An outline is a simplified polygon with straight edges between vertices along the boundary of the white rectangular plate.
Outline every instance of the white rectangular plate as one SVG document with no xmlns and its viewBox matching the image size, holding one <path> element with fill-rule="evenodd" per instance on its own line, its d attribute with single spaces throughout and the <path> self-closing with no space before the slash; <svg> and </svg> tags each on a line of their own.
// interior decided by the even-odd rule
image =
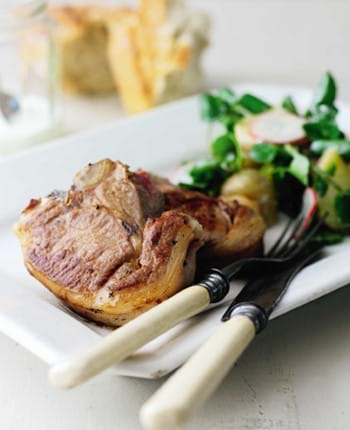
<svg viewBox="0 0 350 430">
<path fill-rule="evenodd" d="M 206 125 L 200 121 L 198 111 L 198 99 L 194 97 L 104 127 L 92 132 L 75 135 L 10 158 L 0 161 L 0 272 L 0 330 L 50 364 L 58 362 L 98 341 L 109 331 L 88 323 L 68 310 L 34 279 L 29 276 L 24 268 L 19 246 L 11 228 L 21 210 L 31 198 L 47 194 L 54 189 L 63 189 L 68 187 L 75 172 L 87 163 L 107 157 L 129 163 L 132 168 L 141 167 L 161 173 L 167 172 L 183 160 L 188 160 L 196 154 L 207 152 Z M 224 307 L 220 306 L 179 325 L 140 350 L 133 356 L 112 369 L 111 373 L 148 378 L 159 377 L 173 370 L 185 361 L 211 333 L 219 323 Z M 349 241 L 328 249 L 329 257 L 307 267 L 296 278 L 272 316 L 276 317 L 345 285 L 350 281 L 350 248 Z M 249 84 L 235 86 L 236 91 L 248 91 L 258 95 L 277 105 L 286 94 L 293 94 L 299 106 L 306 107 L 312 94 L 306 89 Z M 350 124 L 350 106 L 340 103 L 339 124 L 347 131 Z M 233 284 L 227 301 L 235 296 L 242 285 L 238 282 Z M 276 233 L 277 226 L 269 232 L 267 240 L 271 240 Z"/>
</svg>

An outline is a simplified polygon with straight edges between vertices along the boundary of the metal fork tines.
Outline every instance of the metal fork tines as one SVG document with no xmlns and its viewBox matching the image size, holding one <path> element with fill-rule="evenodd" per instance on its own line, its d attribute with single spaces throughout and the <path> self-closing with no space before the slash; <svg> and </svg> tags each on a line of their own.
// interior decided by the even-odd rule
<svg viewBox="0 0 350 430">
<path fill-rule="evenodd" d="M 228 279 L 232 279 L 240 271 L 253 268 L 257 272 L 265 269 L 269 269 L 276 264 L 286 263 L 294 258 L 306 248 L 324 220 L 319 219 L 315 224 L 309 225 L 305 225 L 305 220 L 301 214 L 296 220 L 290 219 L 268 252 L 262 257 L 254 257 L 242 259 L 227 266 L 222 271 L 223 275 Z"/>
</svg>

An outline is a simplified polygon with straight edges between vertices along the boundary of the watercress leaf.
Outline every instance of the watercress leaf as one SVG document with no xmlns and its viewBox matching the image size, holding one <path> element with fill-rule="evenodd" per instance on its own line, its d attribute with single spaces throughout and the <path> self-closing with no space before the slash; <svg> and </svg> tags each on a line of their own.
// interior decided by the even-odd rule
<svg viewBox="0 0 350 430">
<path fill-rule="evenodd" d="M 336 98 L 337 90 L 336 84 L 334 79 L 330 72 L 326 72 L 321 79 L 316 90 L 313 103 L 314 106 L 321 105 L 325 105 L 332 106 L 334 103 Z"/>
<path fill-rule="evenodd" d="M 217 91 L 217 96 L 222 100 L 231 105 L 232 104 L 237 100 L 237 98 L 235 94 L 230 88 L 226 87 L 227 88 L 223 88 Z"/>
<path fill-rule="evenodd" d="M 299 115 L 295 104 L 291 96 L 287 96 L 283 99 L 282 103 L 282 107 L 287 111 L 293 114 Z"/>
<path fill-rule="evenodd" d="M 327 193 L 328 189 L 328 182 L 320 175 L 315 175 L 313 182 L 313 187 L 319 196 L 322 197 Z"/>
<path fill-rule="evenodd" d="M 199 160 L 190 169 L 189 173 L 194 183 L 204 184 L 209 183 L 215 180 L 220 178 L 222 174 L 220 166 L 215 160 Z"/>
<path fill-rule="evenodd" d="M 272 163 L 275 159 L 278 151 L 277 147 L 271 144 L 263 143 L 259 143 L 261 144 L 254 144 L 251 149 L 249 155 L 251 160 L 261 164 L 265 164 Z"/>
<path fill-rule="evenodd" d="M 292 160 L 289 166 L 288 171 L 290 174 L 300 181 L 303 185 L 307 186 L 309 181 L 309 177 L 310 163 L 309 159 L 304 155 L 302 154 L 296 149 L 286 144 L 285 149 L 292 157 Z"/>
<path fill-rule="evenodd" d="M 312 121 L 304 123 L 303 128 L 307 136 L 311 140 L 319 140 L 326 139 L 330 140 L 342 138 L 343 134 L 335 123 L 324 120 L 314 122 Z"/>
<path fill-rule="evenodd" d="M 338 113 L 338 109 L 333 105 L 330 106 L 326 105 L 318 105 L 316 106 L 315 106 L 311 113 L 311 117 L 312 117 L 314 121 L 319 121 L 324 120 L 329 122 L 331 121 L 335 121 L 336 117 Z"/>
<path fill-rule="evenodd" d="M 220 121 L 226 129 L 227 132 L 233 132 L 236 122 L 241 118 L 240 115 L 237 119 L 237 116 L 233 114 L 225 114 L 227 115 L 223 115 L 220 119 Z"/>
<path fill-rule="evenodd" d="M 235 144 L 233 140 L 234 139 L 232 134 L 227 133 L 223 135 L 222 135 L 217 138 L 212 142 L 211 147 L 212 154 L 216 160 L 220 161 L 224 161 L 225 157 L 231 152 L 231 153 L 235 151 Z"/>
<path fill-rule="evenodd" d="M 341 192 L 340 192 L 336 195 L 334 203 L 334 206 L 335 212 L 340 220 L 344 225 L 345 226 L 350 226 L 350 190 L 346 190 Z"/>
<path fill-rule="evenodd" d="M 240 147 L 232 133 L 227 133 L 222 135 L 217 138 L 212 142 L 211 147 L 212 154 L 215 160 L 220 163 L 222 168 L 231 172 L 238 170 L 241 166 L 242 161 L 242 157 Z"/>
<path fill-rule="evenodd" d="M 237 105 L 241 107 L 251 113 L 256 114 L 261 113 L 271 108 L 271 105 L 270 105 L 261 99 L 250 94 L 245 94 L 237 101 Z"/>
<path fill-rule="evenodd" d="M 310 147 L 311 152 L 317 155 L 321 155 L 325 151 L 333 147 L 338 153 L 340 155 L 346 159 L 350 159 L 350 141 L 346 139 L 335 139 L 333 140 L 317 140 L 313 142 Z"/>
<path fill-rule="evenodd" d="M 221 166 L 224 170 L 232 173 L 240 169 L 240 162 L 238 154 L 232 153 L 231 153 L 226 156 L 226 158 L 221 162 Z"/>
<path fill-rule="evenodd" d="M 326 231 L 322 231 L 317 234 L 312 238 L 312 242 L 320 243 L 324 245 L 333 245 L 342 242 L 344 238 L 344 235 L 340 233 L 329 230 L 324 230 Z"/>
<path fill-rule="evenodd" d="M 200 104 L 201 118 L 206 121 L 210 122 L 218 120 L 222 114 L 222 104 L 221 100 L 217 97 L 213 95 L 208 93 L 200 94 Z"/>
<path fill-rule="evenodd" d="M 328 141 L 330 140 L 316 140 L 312 142 L 310 146 L 310 151 L 314 154 L 320 156 L 325 151 L 336 146 L 335 142 L 334 140 Z"/>
</svg>

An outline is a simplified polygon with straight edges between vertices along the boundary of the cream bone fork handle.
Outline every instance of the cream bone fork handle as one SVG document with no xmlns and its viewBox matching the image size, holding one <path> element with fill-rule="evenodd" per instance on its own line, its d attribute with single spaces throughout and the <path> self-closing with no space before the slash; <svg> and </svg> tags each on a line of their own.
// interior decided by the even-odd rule
<svg viewBox="0 0 350 430">
<path fill-rule="evenodd" d="M 290 267 L 282 269 L 271 275 L 248 282 L 241 292 L 227 309 L 222 318 L 224 322 L 208 340 L 143 406 L 140 413 L 141 424 L 144 430 L 179 430 L 195 410 L 203 404 L 215 390 L 239 357 L 252 341 L 257 333 L 261 332 L 267 325 L 270 314 L 279 302 L 294 277 L 303 267 L 320 253 L 320 246 L 316 249 L 305 251 L 290 264 Z"/>
<path fill-rule="evenodd" d="M 317 227 L 309 228 L 315 212 L 315 206 L 312 191 L 305 193 L 303 208 L 296 220 L 291 220 L 286 226 L 272 248 L 265 257 L 243 259 L 229 265 L 222 270 L 213 269 L 204 280 L 198 284 L 185 289 L 105 337 L 90 349 L 63 362 L 55 365 L 50 369 L 49 378 L 53 385 L 63 388 L 71 388 L 83 383 L 109 367 L 122 361 L 144 345 L 167 331 L 179 323 L 199 313 L 207 308 L 209 304 L 221 301 L 226 295 L 229 289 L 229 282 L 242 268 L 256 271 L 273 270 L 278 266 L 286 264 L 297 255 L 308 243 L 313 233 L 313 229 Z"/>
</svg>

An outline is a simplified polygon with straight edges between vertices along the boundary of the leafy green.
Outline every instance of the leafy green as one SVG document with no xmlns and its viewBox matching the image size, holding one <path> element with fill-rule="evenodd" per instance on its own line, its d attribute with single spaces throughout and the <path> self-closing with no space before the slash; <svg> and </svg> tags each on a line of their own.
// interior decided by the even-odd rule
<svg viewBox="0 0 350 430">
<path fill-rule="evenodd" d="M 274 167 L 274 173 L 276 178 L 282 178 L 287 172 L 293 176 L 306 186 L 308 182 L 310 163 L 309 159 L 295 148 L 289 145 L 275 145 L 262 143 L 253 145 L 250 152 L 250 157 L 252 160 L 261 164 L 268 164 L 273 163 Z"/>
<path fill-rule="evenodd" d="M 191 168 L 188 173 L 192 181 L 188 183 L 179 183 L 183 187 L 204 192 L 205 192 L 211 195 L 217 195 L 219 192 L 223 181 L 231 174 L 239 170 L 242 164 L 242 157 L 240 148 L 233 134 L 229 132 L 220 136 L 213 141 L 211 145 L 211 150 L 213 158 L 196 162 Z"/>
<path fill-rule="evenodd" d="M 311 141 L 316 140 L 335 140 L 343 138 L 344 134 L 339 128 L 335 120 L 332 116 L 328 115 L 321 115 L 317 114 L 309 121 L 304 124 L 303 128 L 307 136 Z"/>
<path fill-rule="evenodd" d="M 230 88 L 226 87 L 226 88 L 219 89 L 217 92 L 217 97 L 223 101 L 224 101 L 230 105 L 234 104 L 237 100 L 237 98 L 235 94 Z"/>
<path fill-rule="evenodd" d="M 210 195 L 217 195 L 220 190 L 221 185 L 224 180 L 227 176 L 227 174 L 216 160 L 209 159 L 207 160 L 200 160 L 195 163 L 190 169 L 188 173 L 191 179 L 191 182 L 184 182 L 178 183 L 181 187 L 199 191 L 204 192 Z"/>
<path fill-rule="evenodd" d="M 211 94 L 205 93 L 200 96 L 201 118 L 206 121 L 210 122 L 218 120 L 222 115 L 222 105 L 220 99 Z"/>
<path fill-rule="evenodd" d="M 237 99 L 232 90 L 228 88 L 224 88 L 212 93 L 205 93 L 200 96 L 200 104 L 201 118 L 208 122 L 218 122 L 224 125 L 224 127 L 229 131 L 233 131 L 235 123 L 243 117 L 243 113 L 236 107 Z"/>
<path fill-rule="evenodd" d="M 291 113 L 294 114 L 298 115 L 298 111 L 294 102 L 291 96 L 287 96 L 283 99 L 282 104 L 282 108 Z"/>
<path fill-rule="evenodd" d="M 317 87 L 312 103 L 305 115 L 304 131 L 310 143 L 310 147 L 257 143 L 250 148 L 249 158 L 261 166 L 261 170 L 274 180 L 279 208 L 289 214 L 296 214 L 300 209 L 303 193 L 306 187 L 311 185 L 321 198 L 329 198 L 331 207 L 343 225 L 345 230 L 350 232 L 350 190 L 339 185 L 335 172 L 336 164 L 332 165 L 326 170 L 319 170 L 316 159 L 329 149 L 335 149 L 340 156 L 350 162 L 350 142 L 339 127 L 337 121 L 338 110 L 335 104 L 337 93 L 337 86 L 331 73 L 327 72 L 323 76 Z M 188 172 L 189 178 L 188 183 L 179 184 L 189 189 L 198 190 L 213 196 L 218 194 L 224 181 L 244 166 L 242 151 L 234 133 L 236 124 L 247 116 L 256 115 L 271 109 L 271 105 L 252 94 L 237 95 L 228 87 L 201 95 L 200 99 L 201 115 L 204 121 L 219 124 L 225 131 L 213 139 L 210 146 L 211 152 L 209 158 L 193 163 Z M 342 235 L 323 228 L 314 240 L 324 243 L 336 243 L 342 239 Z M 292 97 L 288 96 L 282 100 L 281 107 L 295 116 L 300 114 Z"/>
<path fill-rule="evenodd" d="M 341 139 L 344 137 L 344 133 L 339 128 L 336 121 L 336 118 L 338 111 L 334 104 L 337 91 L 335 81 L 331 74 L 328 71 L 322 78 L 317 88 L 312 105 L 306 114 L 308 122 L 304 124 L 304 130 L 309 140 L 330 140 Z"/>
<path fill-rule="evenodd" d="M 321 197 L 325 196 L 328 190 L 328 187 L 329 185 L 327 181 L 322 175 L 316 174 L 313 179 L 313 187 L 319 196 Z"/>
<path fill-rule="evenodd" d="M 245 94 L 238 100 L 237 105 L 243 108 L 249 112 L 253 114 L 258 114 L 263 112 L 271 108 L 271 105 L 270 105 L 261 99 L 250 94 Z"/>
<path fill-rule="evenodd" d="M 241 168 L 242 162 L 242 156 L 240 147 L 235 137 L 232 133 L 227 133 L 220 136 L 212 142 L 211 147 L 212 154 L 215 160 L 221 163 L 221 167 L 231 173 L 233 173 Z"/>
<path fill-rule="evenodd" d="M 292 160 L 288 168 L 288 172 L 297 179 L 304 185 L 306 186 L 308 185 L 308 181 L 310 166 L 310 162 L 308 158 L 304 155 L 300 153 L 297 149 L 293 148 L 292 146 L 286 145 L 285 148 L 288 153 L 292 156 Z"/>
<path fill-rule="evenodd" d="M 218 122 L 224 125 L 227 131 L 233 131 L 235 125 L 240 119 L 248 114 L 255 114 L 260 113 L 270 108 L 271 106 L 262 100 L 250 94 L 245 94 L 238 99 L 230 88 L 224 88 L 215 92 L 209 93 L 205 93 L 200 96 L 200 104 L 201 118 L 208 122 Z"/>
<path fill-rule="evenodd" d="M 316 90 L 313 103 L 315 107 L 321 105 L 333 106 L 336 98 L 337 93 L 337 89 L 335 81 L 333 77 L 330 72 L 326 72 L 321 79 Z"/>
<path fill-rule="evenodd" d="M 324 227 L 321 231 L 312 238 L 312 242 L 320 243 L 324 245 L 333 245 L 342 242 L 345 236 L 341 233 L 335 232 L 325 228 Z"/>
<path fill-rule="evenodd" d="M 277 155 L 278 151 L 278 149 L 275 145 L 264 143 L 260 143 L 262 144 L 257 144 L 253 145 L 250 151 L 250 159 L 258 163 L 263 164 L 267 164 L 272 163 L 275 159 Z"/>
<path fill-rule="evenodd" d="M 316 140 L 311 144 L 310 148 L 311 152 L 319 156 L 323 154 L 327 150 L 331 148 L 336 150 L 338 154 L 342 156 L 344 159 L 349 160 L 350 158 L 350 140 L 344 139 L 335 139 L 333 140 Z"/>
<path fill-rule="evenodd" d="M 335 198 L 334 205 L 335 211 L 338 217 L 344 226 L 350 226 L 350 190 L 345 190 L 343 191 L 338 193 Z"/>
</svg>

